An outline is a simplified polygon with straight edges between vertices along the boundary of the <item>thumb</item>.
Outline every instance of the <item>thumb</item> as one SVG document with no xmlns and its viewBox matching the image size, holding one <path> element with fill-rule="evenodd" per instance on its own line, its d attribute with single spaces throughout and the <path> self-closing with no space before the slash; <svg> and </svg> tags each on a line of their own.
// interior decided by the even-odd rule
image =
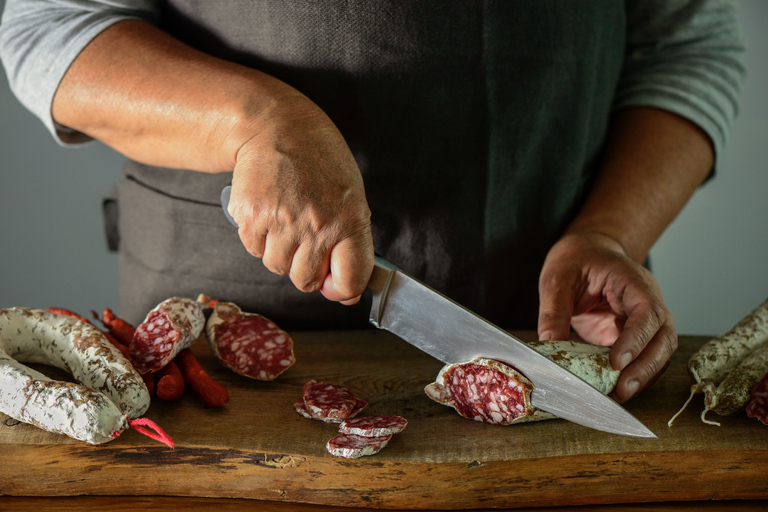
<svg viewBox="0 0 768 512">
<path fill-rule="evenodd" d="M 373 268 L 374 257 L 372 244 L 362 246 L 349 239 L 341 242 L 334 247 L 331 253 L 330 272 L 326 276 L 320 291 L 327 299 L 340 302 L 346 305 L 351 305 L 358 302 L 369 281 Z"/>
<path fill-rule="evenodd" d="M 538 322 L 538 336 L 540 340 L 567 340 L 570 336 L 570 327 L 574 302 L 573 293 L 560 286 L 553 285 L 553 280 L 547 280 L 542 277 L 539 286 L 540 300 Z"/>
</svg>

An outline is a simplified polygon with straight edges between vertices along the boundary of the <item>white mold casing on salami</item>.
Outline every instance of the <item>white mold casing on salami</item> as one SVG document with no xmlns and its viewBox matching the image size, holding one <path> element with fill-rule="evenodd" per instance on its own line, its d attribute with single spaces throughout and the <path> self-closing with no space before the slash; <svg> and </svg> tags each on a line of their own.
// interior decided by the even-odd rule
<svg viewBox="0 0 768 512">
<path fill-rule="evenodd" d="M 201 334 L 205 325 L 205 318 L 199 303 L 191 299 L 180 297 L 172 297 L 163 301 L 147 314 L 146 318 L 137 328 L 129 348 L 132 363 L 137 370 L 142 373 L 154 372 L 161 369 L 169 362 L 182 350 L 191 347 Z"/>
<path fill-rule="evenodd" d="M 208 341 L 211 349 L 221 364 L 240 375 L 258 380 L 272 381 L 295 363 L 292 338 L 269 319 L 255 313 L 243 312 L 236 304 L 228 302 L 216 302 L 205 328 Z"/>
<path fill-rule="evenodd" d="M 138 419 L 150 406 L 150 395 L 141 377 L 117 349 L 113 347 L 99 330 L 83 321 L 37 309 L 21 308 L 0 309 L 0 411 L 20 421 L 31 424 L 48 431 L 65 434 L 76 439 L 95 444 L 107 442 L 128 427 L 126 416 Z M 68 372 L 81 384 L 54 380 L 26 366 L 22 362 L 50 365 Z"/>
</svg>

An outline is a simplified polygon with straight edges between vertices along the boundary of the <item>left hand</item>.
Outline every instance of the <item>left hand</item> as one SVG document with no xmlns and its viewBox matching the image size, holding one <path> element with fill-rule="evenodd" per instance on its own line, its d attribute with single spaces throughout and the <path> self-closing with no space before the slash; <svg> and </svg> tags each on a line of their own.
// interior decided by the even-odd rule
<svg viewBox="0 0 768 512">
<path fill-rule="evenodd" d="M 538 326 L 539 339 L 568 339 L 571 326 L 582 339 L 597 345 L 612 346 L 610 357 L 612 366 L 623 371 L 611 397 L 621 403 L 635 396 L 653 382 L 664 370 L 677 346 L 677 336 L 671 314 L 664 304 L 658 283 L 648 270 L 630 258 L 619 242 L 603 234 L 592 232 L 571 232 L 562 237 L 550 250 L 544 264 L 539 281 L 540 303 Z"/>
</svg>

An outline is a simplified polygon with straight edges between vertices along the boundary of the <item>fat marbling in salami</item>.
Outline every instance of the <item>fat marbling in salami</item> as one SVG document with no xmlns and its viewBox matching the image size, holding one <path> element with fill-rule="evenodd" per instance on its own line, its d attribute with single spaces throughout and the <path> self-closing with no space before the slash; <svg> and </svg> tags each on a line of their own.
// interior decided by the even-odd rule
<svg viewBox="0 0 768 512">
<path fill-rule="evenodd" d="M 338 430 L 342 433 L 356 435 L 366 437 L 376 437 L 390 435 L 402 432 L 407 425 L 407 420 L 401 416 L 391 415 L 374 415 L 349 418 L 341 422 Z"/>
<path fill-rule="evenodd" d="M 392 437 L 392 435 L 373 437 L 367 437 L 341 433 L 328 441 L 326 445 L 328 452 L 335 456 L 347 458 L 356 458 L 376 454 L 385 447 Z"/>
<path fill-rule="evenodd" d="M 227 302 L 213 302 L 213 311 L 206 324 L 206 333 L 211 349 L 221 363 L 240 375 L 259 380 L 272 381 L 295 363 L 292 340 L 288 333 L 279 328 L 274 322 L 258 314 L 244 312 L 235 304 Z"/>
<path fill-rule="evenodd" d="M 173 297 L 163 301 L 150 311 L 144 321 L 137 327 L 129 347 L 131 360 L 135 368 L 141 373 L 153 372 L 162 368 L 177 355 L 180 351 L 193 345 L 202 332 L 205 324 L 205 318 L 199 303 L 190 299 L 179 297 Z"/>
</svg>

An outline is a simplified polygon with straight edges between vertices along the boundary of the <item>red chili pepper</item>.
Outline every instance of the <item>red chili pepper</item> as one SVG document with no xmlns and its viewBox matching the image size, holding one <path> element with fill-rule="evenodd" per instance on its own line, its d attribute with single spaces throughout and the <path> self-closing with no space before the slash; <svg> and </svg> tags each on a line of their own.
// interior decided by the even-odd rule
<svg viewBox="0 0 768 512">
<path fill-rule="evenodd" d="M 185 387 L 185 383 L 184 378 L 178 366 L 174 361 L 171 361 L 155 373 L 157 380 L 157 394 L 158 398 L 169 401 L 178 400 L 183 394 Z"/>
<path fill-rule="evenodd" d="M 228 391 L 216 382 L 207 374 L 189 349 L 184 349 L 176 356 L 175 360 L 182 371 L 186 382 L 190 387 L 200 401 L 205 405 L 211 407 L 220 407 L 226 404 L 229 400 Z"/>
</svg>

